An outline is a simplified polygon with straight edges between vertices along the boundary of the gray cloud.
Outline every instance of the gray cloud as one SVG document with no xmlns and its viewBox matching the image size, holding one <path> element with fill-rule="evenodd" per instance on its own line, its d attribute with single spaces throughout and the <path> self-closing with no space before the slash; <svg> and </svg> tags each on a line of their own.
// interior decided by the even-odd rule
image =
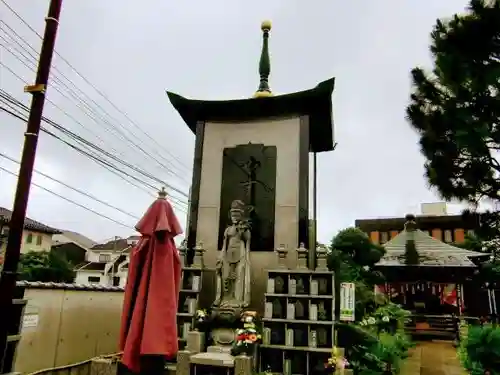
<svg viewBox="0 0 500 375">
<path fill-rule="evenodd" d="M 429 34 L 437 17 L 449 16 L 465 7 L 467 1 L 409 2 L 390 0 L 370 2 L 360 0 L 307 2 L 295 0 L 255 1 L 251 2 L 215 0 L 211 1 L 170 2 L 151 0 L 139 6 L 132 0 L 64 1 L 56 50 L 145 130 L 189 168 L 178 168 L 189 182 L 193 153 L 194 137 L 171 106 L 163 92 L 167 89 L 188 97 L 203 99 L 225 99 L 249 97 L 258 84 L 257 65 L 261 40 L 259 26 L 263 18 L 274 21 L 270 42 L 272 65 L 271 87 L 277 94 L 310 88 L 332 75 L 338 79 L 333 99 L 337 150 L 319 157 L 319 239 L 326 242 L 341 228 L 352 225 L 356 218 L 402 215 L 410 211 L 416 212 L 420 202 L 437 200 L 423 179 L 423 160 L 418 151 L 417 137 L 405 122 L 404 111 L 409 95 L 409 71 L 413 66 L 429 64 Z M 138 216 L 144 212 L 152 198 L 48 136 L 41 135 L 37 160 L 38 169 Z M 99 145 L 118 149 L 123 158 L 188 192 L 188 182 L 170 176 L 166 170 L 105 130 L 105 124 L 95 122 L 51 87 L 47 97 L 92 131 L 86 130 L 48 103 L 44 114 Z M 117 235 L 126 235 L 133 232 L 33 187 L 28 212 L 33 218 L 54 226 L 79 231 L 98 240 Z M 56 55 L 54 65 L 123 125 L 137 134 L 145 147 L 156 147 L 60 59 Z M 22 123 L 4 114 L 0 114 L 0 149 L 16 159 L 20 157 L 24 128 Z M 35 181 L 97 211 L 133 226 L 135 220 L 38 176 Z M 17 0 L 9 2 L 38 32 L 42 33 L 48 1 Z M 1 5 L 1 18 L 39 51 L 40 40 Z M 15 79 L 5 68 L 0 67 L 0 87 L 27 103 L 29 99 L 22 91 L 23 84 Z M 0 205 L 11 208 L 15 179 L 0 171 Z M 0 48 L 1 61 L 26 80 L 32 81 L 35 74 Z M 16 164 L 1 160 L 0 165 L 17 172 Z M 170 159 L 166 152 L 151 151 Z M 183 223 L 186 215 L 179 211 L 179 217 Z"/>
</svg>

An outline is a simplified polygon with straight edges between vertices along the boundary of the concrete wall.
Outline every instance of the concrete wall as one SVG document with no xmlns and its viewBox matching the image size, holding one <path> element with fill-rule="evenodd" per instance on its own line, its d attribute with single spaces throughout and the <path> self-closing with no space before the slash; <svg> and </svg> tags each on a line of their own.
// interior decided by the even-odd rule
<svg viewBox="0 0 500 375">
<path fill-rule="evenodd" d="M 26 373 L 80 362 L 99 355 L 114 353 L 118 352 L 118 340 L 123 298 L 123 292 L 115 288 L 102 288 L 98 290 L 78 290 L 65 288 L 49 289 L 46 283 L 43 287 L 29 286 L 25 289 L 25 297 L 28 301 L 25 312 L 25 322 L 32 322 L 23 327 L 21 340 L 19 344 L 14 369 L 19 372 Z"/>
<path fill-rule="evenodd" d="M 299 149 L 300 117 L 259 121 L 243 123 L 206 123 L 203 151 L 197 231 L 197 240 L 202 241 L 206 250 L 205 261 L 207 267 L 213 268 L 216 264 L 219 215 L 228 215 L 220 211 L 220 201 L 222 174 L 223 152 L 224 148 L 251 143 L 262 144 L 277 147 L 277 167 L 275 217 L 275 246 L 282 244 L 290 250 L 289 259 L 291 267 L 295 264 L 295 250 L 298 246 L 299 198 Z M 251 252 L 252 274 L 252 306 L 260 310 L 263 308 L 263 296 L 266 286 L 266 270 L 275 268 L 277 263 L 276 255 L 272 249 L 262 249 L 267 251 Z M 213 293 L 213 291 L 206 290 L 213 282 L 204 279 L 204 292 Z"/>
</svg>

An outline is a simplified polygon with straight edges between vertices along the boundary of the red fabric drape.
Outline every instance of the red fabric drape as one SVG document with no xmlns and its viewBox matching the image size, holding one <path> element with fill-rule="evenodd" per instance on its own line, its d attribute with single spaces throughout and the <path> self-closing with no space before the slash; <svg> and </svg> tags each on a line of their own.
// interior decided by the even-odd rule
<svg viewBox="0 0 500 375">
<path fill-rule="evenodd" d="M 177 321 L 176 317 L 181 274 L 181 262 L 173 238 L 183 232 L 169 202 L 164 199 L 158 199 L 150 207 L 146 213 L 136 226 L 137 231 L 143 235 L 141 239 L 130 255 L 129 272 L 125 290 L 120 335 L 120 348 L 123 352 L 122 363 L 134 372 L 140 372 L 140 355 L 162 355 L 168 357 L 176 355 L 178 350 L 177 327 Z"/>
</svg>

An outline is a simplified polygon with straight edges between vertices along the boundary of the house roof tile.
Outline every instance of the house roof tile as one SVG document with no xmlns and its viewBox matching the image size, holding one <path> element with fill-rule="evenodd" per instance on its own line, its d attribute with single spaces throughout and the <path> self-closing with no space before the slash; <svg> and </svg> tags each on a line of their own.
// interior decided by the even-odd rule
<svg viewBox="0 0 500 375">
<path fill-rule="evenodd" d="M 41 223 L 26 217 L 24 224 L 24 228 L 36 232 L 51 234 L 60 234 L 61 232 L 60 230 L 53 228 Z M 3 207 L 0 207 L 0 224 L 8 224 L 9 226 L 12 214 L 12 211 L 7 209 Z"/>
</svg>

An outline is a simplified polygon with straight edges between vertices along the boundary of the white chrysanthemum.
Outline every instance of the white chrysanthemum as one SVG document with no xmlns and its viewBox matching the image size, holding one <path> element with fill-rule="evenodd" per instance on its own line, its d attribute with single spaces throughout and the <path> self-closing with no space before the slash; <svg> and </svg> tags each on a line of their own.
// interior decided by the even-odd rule
<svg viewBox="0 0 500 375">
<path fill-rule="evenodd" d="M 371 317 L 370 317 L 367 322 L 368 324 L 372 325 L 376 323 L 376 322 L 375 318 Z"/>
</svg>

